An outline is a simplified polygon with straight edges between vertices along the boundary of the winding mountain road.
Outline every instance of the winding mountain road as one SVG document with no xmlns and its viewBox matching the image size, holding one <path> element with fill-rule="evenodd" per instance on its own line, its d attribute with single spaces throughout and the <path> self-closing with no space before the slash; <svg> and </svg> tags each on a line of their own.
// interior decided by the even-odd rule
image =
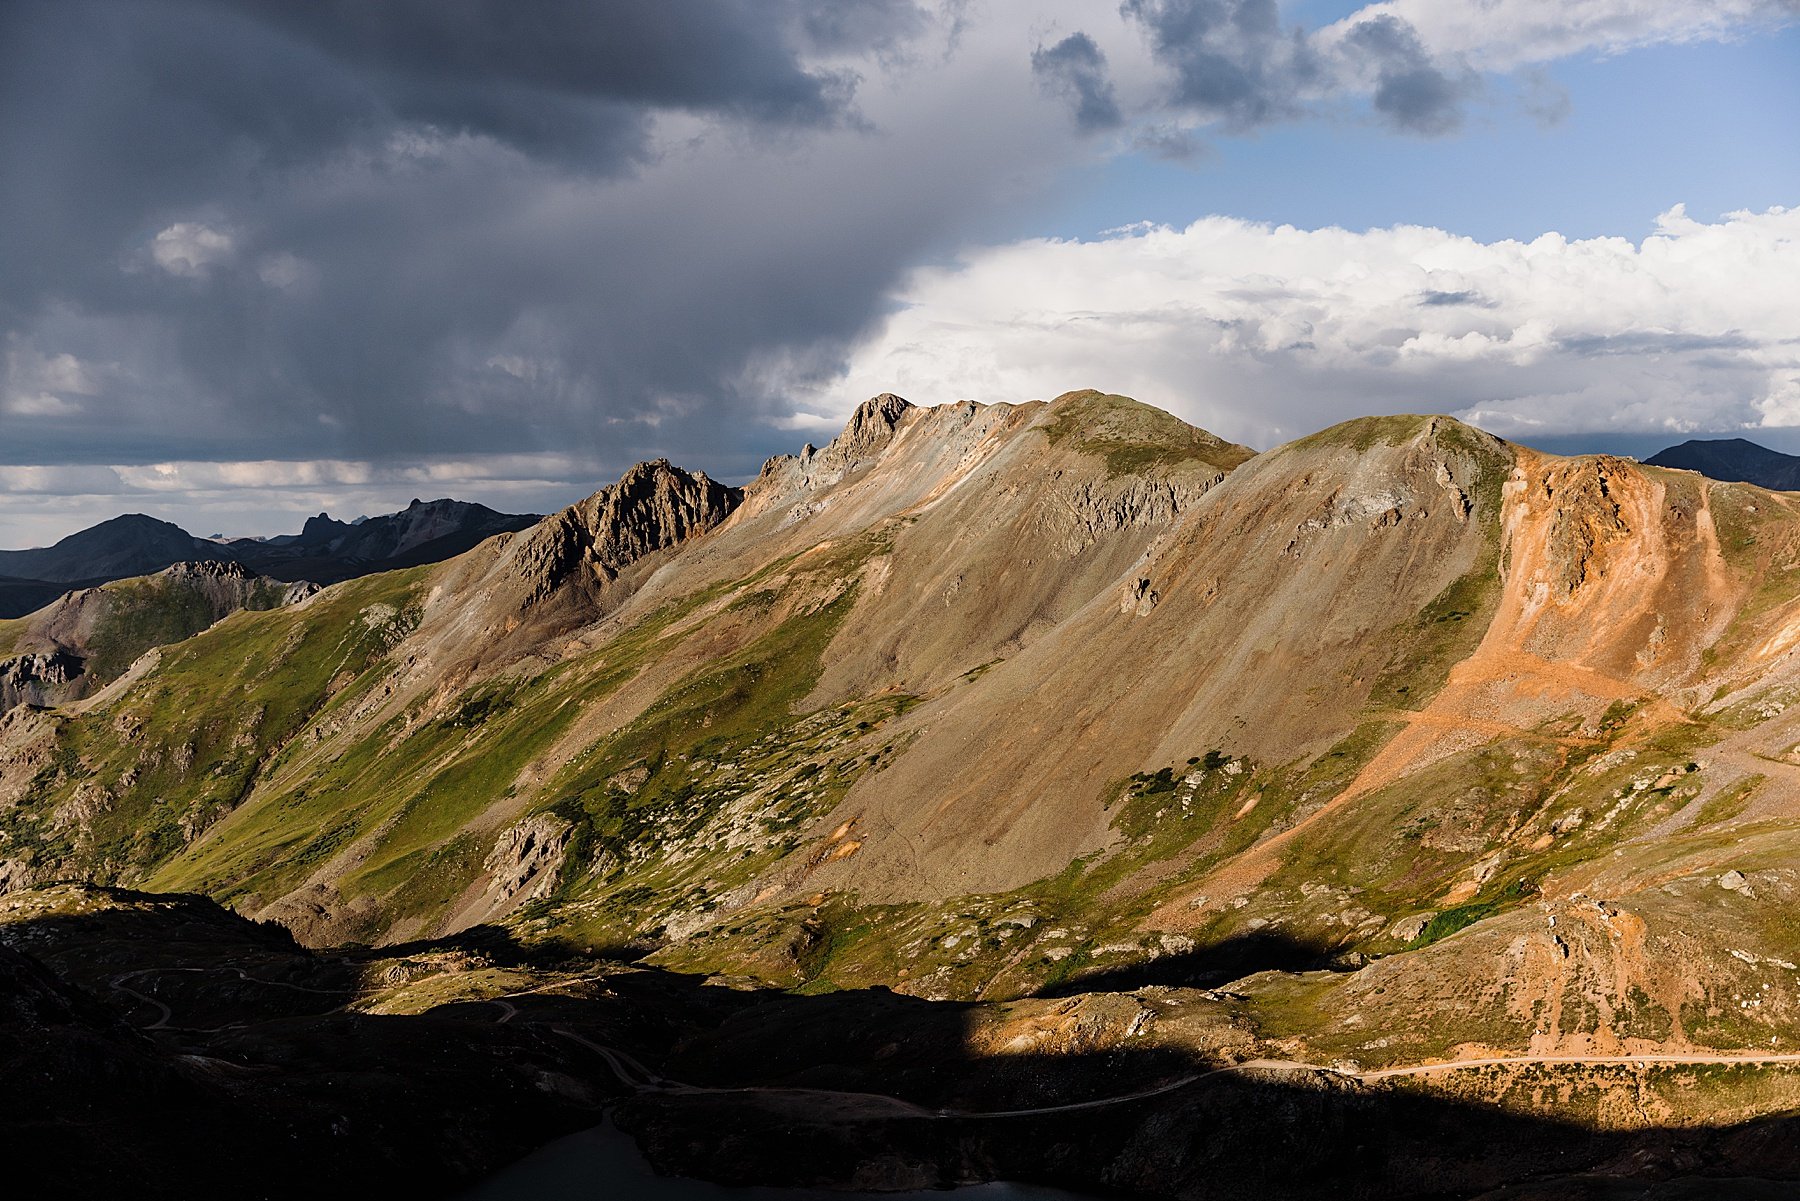
<svg viewBox="0 0 1800 1201">
<path fill-rule="evenodd" d="M 1210 1078 L 1253 1071 L 1324 1073 L 1362 1083 L 1495 1066 L 1561 1065 L 1580 1066 L 1642 1066 L 1650 1064 L 1749 1066 L 1800 1064 L 1800 1053 L 1753 1055 L 1710 1055 L 1698 1053 L 1671 1053 L 1622 1056 L 1505 1056 L 1412 1065 L 1365 1071 L 1299 1061 L 1260 1058 L 1222 1066 L 1135 1091 L 1083 1101 L 1003 1110 L 928 1109 L 886 1094 L 758 1086 L 710 1087 L 680 1083 L 661 1078 L 623 1051 L 598 1044 L 565 1027 L 551 1026 L 552 1031 L 599 1054 L 620 1083 L 636 1092 L 694 1095 L 705 1094 L 763 1094 L 832 1099 L 891 1111 L 894 1116 L 946 1119 L 991 1119 L 1038 1116 L 1099 1109 L 1169 1094 Z"/>
<path fill-rule="evenodd" d="M 1360 1072 L 1324 1067 L 1316 1070 L 1331 1071 L 1363 1081 L 1373 1081 L 1492 1066 L 1558 1065 L 1593 1066 L 1643 1066 L 1651 1064 L 1665 1064 L 1707 1066 L 1764 1066 L 1784 1064 L 1800 1064 L 1800 1053 L 1741 1055 L 1711 1055 L 1700 1053 L 1652 1053 L 1647 1054 L 1608 1056 L 1539 1055 L 1505 1056 L 1405 1066 Z"/>
</svg>

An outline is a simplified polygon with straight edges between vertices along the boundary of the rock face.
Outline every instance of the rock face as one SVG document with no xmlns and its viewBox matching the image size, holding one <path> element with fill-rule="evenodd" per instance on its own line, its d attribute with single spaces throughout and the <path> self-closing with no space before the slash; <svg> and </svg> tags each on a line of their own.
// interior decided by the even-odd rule
<svg viewBox="0 0 1800 1201">
<path fill-rule="evenodd" d="M 1120 609 L 1121 613 L 1134 614 L 1139 617 L 1148 616 L 1160 601 L 1160 595 L 1152 588 L 1150 579 L 1140 578 L 1128 583 L 1122 594 Z"/>
<path fill-rule="evenodd" d="M 227 604 L 243 598 L 249 589 L 267 582 L 264 577 L 240 562 L 213 560 L 199 560 L 173 564 L 160 574 L 169 581 L 205 590 L 209 596 Z M 282 603 L 293 603 L 320 591 L 320 585 L 310 581 L 281 581 L 287 585 L 280 592 Z"/>
<path fill-rule="evenodd" d="M 48 706 L 81 675 L 82 661 L 76 656 L 59 650 L 44 654 L 28 654 L 0 661 L 0 712 L 18 705 Z"/>
<path fill-rule="evenodd" d="M 912 403 L 892 393 L 883 393 L 859 404 L 841 433 L 821 451 L 808 443 L 798 455 L 779 455 L 768 460 L 747 492 L 756 497 L 789 492 L 797 488 L 816 490 L 837 484 L 859 468 L 871 464 L 892 441 L 908 415 L 918 411 Z"/>
<path fill-rule="evenodd" d="M 554 888 L 574 830 L 569 822 L 550 813 L 537 813 L 504 830 L 484 861 L 483 867 L 488 879 L 487 887 L 475 910 L 475 920 L 486 920 L 509 913 L 520 905 L 546 895 Z"/>
<path fill-rule="evenodd" d="M 613 485 L 546 519 L 530 533 L 516 554 L 519 574 L 527 584 L 526 604 L 536 603 L 585 567 L 590 580 L 608 584 L 637 561 L 715 527 L 727 518 L 742 500 L 742 490 L 717 483 L 701 472 L 689 472 L 673 466 L 665 459 L 634 465 Z"/>
<path fill-rule="evenodd" d="M 891 441 L 900 422 L 915 406 L 905 399 L 890 393 L 883 393 L 864 402 L 855 410 L 842 433 L 821 452 L 813 455 L 801 454 L 802 462 L 820 476 L 848 470 L 869 460 Z"/>
<path fill-rule="evenodd" d="M 347 941 L 361 929 L 372 906 L 372 898 L 346 898 L 329 883 L 317 882 L 296 889 L 262 909 L 257 920 L 279 924 L 304 944 L 316 946 L 331 946 Z"/>
</svg>

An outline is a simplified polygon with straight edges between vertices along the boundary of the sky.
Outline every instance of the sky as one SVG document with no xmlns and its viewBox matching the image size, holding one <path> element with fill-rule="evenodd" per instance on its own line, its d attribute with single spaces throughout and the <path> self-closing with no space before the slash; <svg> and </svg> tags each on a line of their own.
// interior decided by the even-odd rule
<svg viewBox="0 0 1800 1201">
<path fill-rule="evenodd" d="M 120 512 L 149 512 L 206 535 L 292 532 L 312 512 L 348 517 L 448 495 L 512 511 L 554 510 L 656 455 L 740 483 L 768 456 L 829 438 L 859 400 L 889 390 L 919 403 L 1029 401 L 1088 386 L 1126 393 L 1257 449 L 1373 412 L 1444 412 L 1544 449 L 1644 454 L 1690 437 L 1739 436 L 1800 453 L 1800 0 L 1123 0 L 0 0 L 0 547 L 40 545 Z"/>
</svg>

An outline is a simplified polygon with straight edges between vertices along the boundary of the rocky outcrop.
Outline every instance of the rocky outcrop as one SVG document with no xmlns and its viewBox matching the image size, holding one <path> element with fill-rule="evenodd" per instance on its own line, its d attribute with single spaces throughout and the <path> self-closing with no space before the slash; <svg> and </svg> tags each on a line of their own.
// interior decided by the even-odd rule
<svg viewBox="0 0 1800 1201">
<path fill-rule="evenodd" d="M 1160 602 L 1160 594 L 1151 587 L 1151 581 L 1146 578 L 1138 578 L 1129 582 L 1123 590 L 1121 598 L 1120 612 L 1127 615 L 1148 616 Z"/>
<path fill-rule="evenodd" d="M 45 654 L 27 654 L 0 661 L 0 712 L 21 705 L 47 706 L 82 674 L 82 662 L 79 657 L 58 650 Z"/>
<path fill-rule="evenodd" d="M 742 490 L 718 483 L 701 472 L 687 472 L 662 459 L 635 465 L 615 484 L 543 521 L 527 536 L 516 553 L 517 571 L 527 586 L 526 605 L 540 601 L 585 566 L 598 582 L 610 582 L 636 561 L 715 527 L 733 512 L 742 499 Z"/>
<path fill-rule="evenodd" d="M 484 900 L 492 913 L 505 913 L 521 903 L 546 895 L 555 883 L 572 835 L 571 824 L 551 813 L 539 813 L 526 818 L 503 832 L 483 864 L 490 883 Z"/>
<path fill-rule="evenodd" d="M 1138 476 L 1125 476 L 1103 481 L 1082 480 L 1051 493 L 1052 521 L 1060 520 L 1067 533 L 1063 550 L 1070 555 L 1108 535 L 1123 530 L 1165 528 L 1174 524 L 1181 514 L 1226 477 L 1221 473 L 1172 481 Z"/>
<path fill-rule="evenodd" d="M 1559 596 L 1571 596 L 1600 569 L 1606 547 L 1630 537 L 1632 533 L 1615 490 L 1615 481 L 1621 470 L 1630 470 L 1622 461 L 1603 456 L 1575 461 L 1547 474 L 1542 486 L 1545 499 L 1554 501 L 1555 513 L 1548 548 L 1553 562 L 1559 566 L 1552 584 Z"/>
<path fill-rule="evenodd" d="M 864 402 L 855 410 L 842 433 L 822 451 L 811 454 L 803 452 L 801 459 L 816 475 L 846 472 L 876 456 L 892 439 L 901 420 L 914 406 L 903 398 L 891 393 L 883 393 Z"/>
<path fill-rule="evenodd" d="M 5 858 L 0 860 L 0 895 L 32 887 L 35 882 L 35 875 L 29 863 L 19 859 Z"/>
<path fill-rule="evenodd" d="M 373 922 L 379 906 L 376 898 L 365 896 L 347 898 L 329 883 L 310 883 L 294 890 L 256 913 L 257 920 L 277 923 L 287 929 L 298 943 L 305 946 L 333 946 L 357 937 L 363 937 Z"/>
<path fill-rule="evenodd" d="M 758 495 L 784 493 L 797 486 L 815 490 L 835 484 L 860 467 L 876 459 L 892 441 L 905 416 L 916 407 L 900 396 L 886 392 L 859 404 L 841 433 L 821 451 L 806 443 L 799 455 L 779 455 L 769 459 L 748 491 Z"/>
<path fill-rule="evenodd" d="M 272 591 L 281 604 L 295 603 L 321 591 L 320 585 L 309 581 L 271 581 L 239 562 L 210 560 L 175 563 L 158 575 L 170 582 L 190 587 L 205 593 L 209 598 L 227 605 L 246 608 L 253 595 Z"/>
</svg>

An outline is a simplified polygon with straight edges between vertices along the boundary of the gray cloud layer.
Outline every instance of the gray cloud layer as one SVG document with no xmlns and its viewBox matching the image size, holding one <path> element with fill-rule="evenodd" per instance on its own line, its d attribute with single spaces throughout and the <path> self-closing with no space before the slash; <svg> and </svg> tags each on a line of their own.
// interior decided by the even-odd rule
<svg viewBox="0 0 1800 1201">
<path fill-rule="evenodd" d="M 13 462 L 451 452 L 598 443 L 706 446 L 717 423 L 708 407 L 746 357 L 767 346 L 851 335 L 926 234 L 903 217 L 863 246 L 822 197 L 812 212 L 769 196 L 772 172 L 734 179 L 733 164 L 794 153 L 794 139 L 863 131 L 851 60 L 884 52 L 920 28 L 924 12 L 906 0 L 769 4 L 753 0 L 685 0 L 680 4 L 404 0 L 374 6 L 349 0 L 15 0 L 0 11 L 0 201 L 10 232 L 0 243 L 0 321 L 10 362 L 70 353 L 94 386 L 36 404 L 13 369 L 0 453 Z"/>
</svg>

